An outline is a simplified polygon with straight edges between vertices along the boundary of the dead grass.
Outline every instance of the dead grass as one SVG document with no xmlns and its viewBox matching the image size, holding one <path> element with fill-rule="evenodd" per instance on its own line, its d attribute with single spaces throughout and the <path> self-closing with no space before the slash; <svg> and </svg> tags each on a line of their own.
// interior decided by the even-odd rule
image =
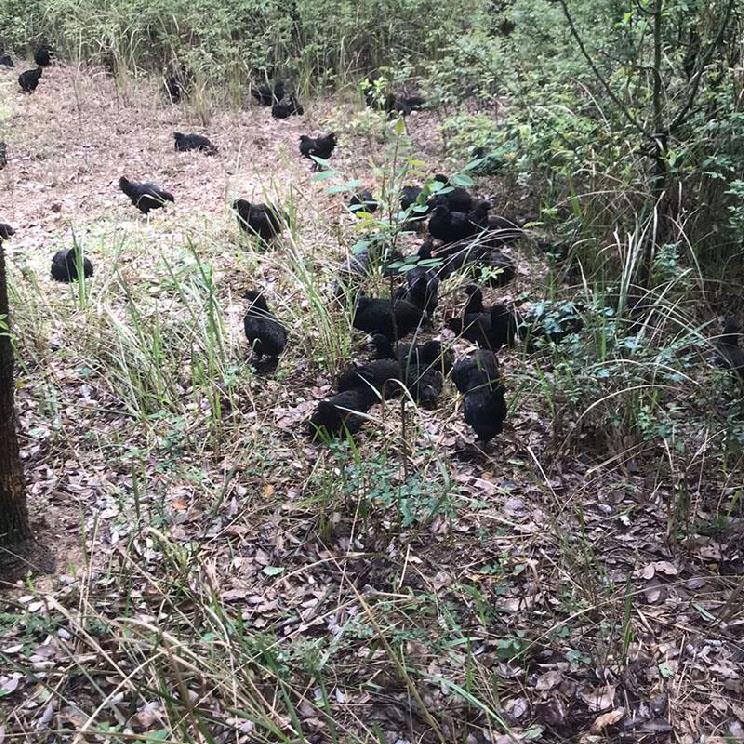
<svg viewBox="0 0 744 744">
<path fill-rule="evenodd" d="M 207 132 L 222 150 L 216 158 L 173 152 L 172 130 L 203 131 L 185 108 L 162 105 L 155 89 L 143 83 L 118 96 L 111 81 L 96 72 L 55 66 L 30 98 L 15 92 L 13 73 L 0 82 L 13 112 L 2 124 L 12 163 L 0 176 L 5 192 L 2 217 L 18 229 L 11 247 L 20 366 L 18 402 L 35 529 L 57 556 L 59 574 L 50 582 L 17 588 L 1 617 L 0 740 L 97 741 L 373 742 L 656 741 L 742 740 L 742 594 L 741 505 L 734 499 L 740 462 L 726 472 L 708 465 L 718 432 L 696 458 L 643 459 L 634 476 L 585 435 L 555 462 L 555 442 L 564 442 L 574 422 L 552 420 L 523 351 L 505 359 L 512 414 L 505 434 L 487 454 L 473 447 L 451 388 L 436 412 L 378 406 L 356 453 L 344 447 L 310 446 L 300 426 L 318 398 L 330 391 L 332 359 L 302 276 L 322 291 L 358 228 L 295 154 L 298 134 L 352 124 L 350 102 L 313 102 L 305 119 L 272 122 L 268 110 L 214 111 Z M 292 331 L 293 345 L 274 379 L 257 378 L 246 365 L 240 291 L 264 282 Z M 238 195 L 275 198 L 297 210 L 298 227 L 275 251 L 262 254 L 240 244 L 229 202 Z M 47 275 L 52 251 L 71 244 L 73 230 L 97 268 L 87 294 L 53 284 Z M 146 223 L 114 186 L 120 174 L 159 182 L 175 194 L 177 203 Z M 357 133 L 340 146 L 334 165 L 345 174 L 364 177 L 386 148 Z M 411 137 L 432 172 L 444 168 L 430 117 L 412 118 Z M 681 541 L 670 533 L 670 512 L 686 487 L 700 526 Z M 539 291 L 545 267 L 524 248 L 521 276 L 506 295 Z M 361 347 L 339 310 L 329 309 L 335 345 L 345 352 Z M 734 503 L 726 528 L 714 522 L 716 498 Z M 401 414 L 407 419 L 409 445 L 401 442 Z"/>
</svg>

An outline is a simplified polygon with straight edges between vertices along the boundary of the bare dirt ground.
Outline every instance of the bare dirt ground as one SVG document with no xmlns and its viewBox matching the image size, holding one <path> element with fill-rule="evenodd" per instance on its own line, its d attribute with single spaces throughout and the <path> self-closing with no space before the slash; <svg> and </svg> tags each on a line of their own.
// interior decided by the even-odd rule
<svg viewBox="0 0 744 744">
<path fill-rule="evenodd" d="M 121 93 L 103 73 L 61 66 L 48 70 L 34 96 L 17 93 L 16 72 L 2 72 L 2 137 L 9 143 L 10 164 L 1 174 L 0 219 L 16 226 L 12 257 L 19 353 L 18 402 L 34 527 L 56 556 L 58 574 L 8 593 L 0 624 L 0 741 L 117 741 L 384 741 L 388 742 L 637 741 L 744 741 L 742 531 L 693 530 L 682 545 L 670 538 L 670 511 L 684 486 L 700 514 L 737 486 L 729 473 L 708 473 L 692 486 L 659 476 L 659 463 L 639 462 L 630 473 L 597 455 L 588 433 L 556 461 L 549 458 L 573 430 L 574 422 L 551 421 L 517 352 L 505 356 L 510 415 L 508 428 L 486 453 L 474 448 L 454 390 L 448 389 L 437 412 L 405 410 L 396 403 L 380 409 L 358 443 L 360 454 L 308 444 L 300 424 L 331 385 L 328 344 L 303 285 L 302 270 L 324 289 L 359 228 L 296 154 L 299 134 L 336 128 L 343 134 L 333 165 L 371 185 L 387 145 L 350 129 L 357 111 L 351 104 L 329 101 L 308 104 L 308 116 L 275 123 L 266 108 L 214 112 L 206 128 L 184 107 L 165 105 L 155 86 L 137 82 Z M 275 378 L 259 379 L 247 369 L 239 292 L 257 283 L 265 285 L 296 340 Z M 291 204 L 298 217 L 293 235 L 274 252 L 261 254 L 240 245 L 231 200 L 255 195 Z M 70 244 L 75 234 L 97 270 L 87 299 L 48 279 L 51 253 Z M 146 222 L 115 187 L 119 175 L 155 181 L 174 193 L 177 202 Z M 432 118 L 421 115 L 409 121 L 413 146 L 431 173 L 443 168 Z M 220 148 L 218 157 L 173 152 L 172 131 L 205 131 Z M 520 277 L 500 298 L 527 292 L 545 267 L 520 246 Z M 365 343 L 340 320 L 338 350 L 361 349 Z M 216 331 L 204 319 L 213 288 L 226 327 Z"/>
</svg>

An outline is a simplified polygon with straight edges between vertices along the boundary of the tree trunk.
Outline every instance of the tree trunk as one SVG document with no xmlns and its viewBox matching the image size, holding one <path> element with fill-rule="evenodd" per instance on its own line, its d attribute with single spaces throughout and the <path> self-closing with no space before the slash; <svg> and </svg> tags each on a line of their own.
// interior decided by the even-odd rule
<svg viewBox="0 0 744 744">
<path fill-rule="evenodd" d="M 664 125 L 664 106 L 662 73 L 663 45 L 664 0 L 655 0 L 653 15 L 653 38 L 654 52 L 652 73 L 653 77 L 652 101 L 654 130 L 650 144 L 651 154 L 653 161 L 653 171 L 651 175 L 651 188 L 654 208 L 657 212 L 656 230 L 650 231 L 646 240 L 640 271 L 639 282 L 645 288 L 650 288 L 653 262 L 657 249 L 667 241 L 670 232 L 669 228 L 674 218 L 668 212 L 669 203 L 667 198 L 668 180 L 668 172 L 666 160 L 667 132 Z"/>
<path fill-rule="evenodd" d="M 0 240 L 0 325 L 0 408 L 0 547 L 10 547 L 25 542 L 32 537 L 27 515 L 25 483 L 16 430 L 16 422 L 14 402 L 13 350 L 10 335 L 9 307 L 5 263 L 5 252 Z"/>
</svg>

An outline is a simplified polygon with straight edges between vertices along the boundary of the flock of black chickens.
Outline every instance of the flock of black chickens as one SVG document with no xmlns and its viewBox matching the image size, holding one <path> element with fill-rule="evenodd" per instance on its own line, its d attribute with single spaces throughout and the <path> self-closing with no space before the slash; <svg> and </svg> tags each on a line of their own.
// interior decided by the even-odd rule
<svg viewBox="0 0 744 744">
<path fill-rule="evenodd" d="M 405 343 L 401 340 L 433 324 L 441 281 L 456 272 L 469 273 L 491 287 L 503 287 L 516 276 L 516 266 L 502 249 L 525 233 L 518 223 L 491 213 L 492 203 L 476 197 L 446 175 L 438 174 L 421 186 L 407 184 L 399 192 L 401 222 L 405 230 L 429 232 L 414 256 L 405 257 L 389 245 L 370 243 L 369 247 L 353 255 L 340 267 L 334 293 L 335 300 L 349 302 L 353 327 L 371 336 L 370 359 L 349 365 L 337 378 L 335 394 L 319 402 L 309 421 L 309 433 L 315 440 L 355 434 L 369 417 L 371 407 L 384 400 L 405 395 L 424 408 L 435 407 L 448 375 L 464 398 L 464 418 L 482 442 L 488 442 L 501 432 L 507 411 L 500 367 L 495 353 L 525 334 L 525 320 L 504 304 L 484 305 L 482 289 L 472 282 L 465 287 L 467 298 L 461 313 L 446 322 L 451 331 L 479 347 L 474 354 L 455 360 L 452 352 L 436 339 L 423 343 Z M 255 369 L 264 372 L 275 369 L 288 343 L 289 331 L 271 311 L 262 290 L 251 290 L 243 296 L 250 304 L 244 319 L 244 332 L 251 346 Z M 238 199 L 231 204 L 243 232 L 266 246 L 290 224 L 290 215 L 275 206 Z M 282 81 L 255 87 L 252 94 L 260 105 L 271 106 L 274 119 L 304 114 L 303 107 Z M 175 197 L 155 183 L 139 183 L 122 176 L 118 187 L 144 215 L 163 207 Z M 54 280 L 68 282 L 93 275 L 93 264 L 75 249 L 54 254 L 51 273 Z M 739 345 L 740 329 L 731 318 L 717 344 L 719 360 L 744 378 L 744 350 Z M 317 170 L 325 167 L 337 144 L 336 133 L 318 137 L 301 136 L 298 150 Z M 404 282 L 387 297 L 369 297 L 361 292 L 363 280 L 380 267 L 388 276 L 403 276 Z M 18 80 L 23 90 L 31 93 L 38 85 L 43 67 L 50 65 L 53 51 L 45 45 L 35 52 L 36 68 L 22 73 Z M 215 154 L 218 148 L 204 135 L 174 132 L 175 150 Z M 388 95 L 374 104 L 388 112 L 406 115 L 425 104 L 423 97 Z M 380 206 L 370 190 L 355 192 L 347 206 L 357 216 L 372 215 Z M 577 312 L 558 335 L 547 334 L 550 341 L 559 342 L 564 334 L 580 330 L 582 321 Z M 180 101 L 181 84 L 174 78 L 165 82 L 172 101 Z M 0 226 L 0 244 L 15 233 L 8 224 Z M 5 146 L 0 144 L 0 169 L 6 161 Z M 540 327 L 527 327 L 527 334 L 540 334 Z M 0 66 L 13 62 L 0 55 Z"/>
</svg>

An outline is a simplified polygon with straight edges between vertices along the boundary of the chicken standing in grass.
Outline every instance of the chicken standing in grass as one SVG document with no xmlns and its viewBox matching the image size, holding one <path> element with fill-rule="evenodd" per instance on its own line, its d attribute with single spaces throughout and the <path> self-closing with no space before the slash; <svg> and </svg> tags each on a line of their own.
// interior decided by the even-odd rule
<svg viewBox="0 0 744 744">
<path fill-rule="evenodd" d="M 499 365 L 492 351 L 481 349 L 472 356 L 457 361 L 452 371 L 452 378 L 459 392 L 464 395 L 464 414 L 465 422 L 472 427 L 480 441 L 488 442 L 503 430 L 503 425 L 507 412 L 504 396 L 504 389 L 500 382 Z"/>
<path fill-rule="evenodd" d="M 353 194 L 347 205 L 350 211 L 356 213 L 365 212 L 370 214 L 375 212 L 379 206 L 378 202 L 374 197 L 370 189 L 363 189 Z"/>
<path fill-rule="evenodd" d="M 421 344 L 398 344 L 396 349 L 388 338 L 381 334 L 373 334 L 371 339 L 377 360 L 391 359 L 396 360 L 401 370 L 401 375 L 413 400 L 426 408 L 434 407 L 443 387 L 444 375 L 448 375 L 452 367 L 453 357 L 452 351 L 443 349 L 440 341 L 434 340 Z"/>
<path fill-rule="evenodd" d="M 370 334 L 380 333 L 393 341 L 404 337 L 418 328 L 424 315 L 421 310 L 406 300 L 397 300 L 393 302 L 385 298 L 373 298 L 359 295 L 353 318 L 353 327 Z"/>
<path fill-rule="evenodd" d="M 147 214 L 152 210 L 164 207 L 167 201 L 174 202 L 174 198 L 172 194 L 164 190 L 156 184 L 152 183 L 141 183 L 133 182 L 123 176 L 119 180 L 119 188 L 131 201 L 134 206 L 142 213 Z"/>
<path fill-rule="evenodd" d="M 428 230 L 431 236 L 445 243 L 451 243 L 471 237 L 479 231 L 478 227 L 469 219 L 468 214 L 464 212 L 452 211 L 444 204 L 439 203 L 431 213 L 428 224 Z"/>
<path fill-rule="evenodd" d="M 231 206 L 237 212 L 239 225 L 242 230 L 265 241 L 271 240 L 280 234 L 289 223 L 289 215 L 273 206 L 262 203 L 252 203 L 244 199 L 236 199 Z"/>
<path fill-rule="evenodd" d="M 4 54 L 0 54 L 0 67 L 12 68 L 14 65 L 13 61 L 10 55 L 6 53 L 2 53 Z"/>
<path fill-rule="evenodd" d="M 411 185 L 406 185 L 401 188 L 400 197 L 400 205 L 402 210 L 406 211 L 419 202 L 419 197 L 421 196 L 422 190 L 421 186 Z"/>
<path fill-rule="evenodd" d="M 435 250 L 432 239 L 427 239 L 417 251 L 420 260 L 435 260 L 439 262 L 436 269 L 430 269 L 442 280 L 464 269 L 472 275 L 485 273 L 484 284 L 493 287 L 503 287 L 516 277 L 516 264 L 502 251 L 478 240 L 474 241 L 465 241 L 448 245 L 443 245 Z"/>
<path fill-rule="evenodd" d="M 362 414 L 366 413 L 378 399 L 376 393 L 368 385 L 341 392 L 319 402 L 315 411 L 309 420 L 308 425 L 309 434 L 314 441 L 341 436 L 346 434 L 353 435 L 357 433 L 366 419 Z"/>
<path fill-rule="evenodd" d="M 451 212 L 457 212 L 468 213 L 474 208 L 475 204 L 472 195 L 464 188 L 460 186 L 453 186 L 447 176 L 442 174 L 436 174 L 433 180 L 437 183 L 442 184 L 441 191 L 437 191 L 429 200 L 430 205 L 432 208 L 438 204 L 444 204 Z"/>
<path fill-rule="evenodd" d="M 30 93 L 34 92 L 37 88 L 42 74 L 42 67 L 38 67 L 33 69 L 27 70 L 20 74 L 18 80 L 20 86 L 23 92 Z"/>
<path fill-rule="evenodd" d="M 52 58 L 54 55 L 53 49 L 47 45 L 42 45 L 34 52 L 34 61 L 38 67 L 49 67 L 52 63 Z"/>
<path fill-rule="evenodd" d="M 724 323 L 723 333 L 718 339 L 716 345 L 718 363 L 724 368 L 729 369 L 738 375 L 739 379 L 744 383 L 744 349 L 740 345 L 740 341 L 742 336 L 740 326 L 734 317 L 728 317 Z"/>
<path fill-rule="evenodd" d="M 295 115 L 300 116 L 304 115 L 304 107 L 302 106 L 294 95 L 290 95 L 288 99 L 283 99 L 276 102 L 272 105 L 272 117 L 276 119 L 283 120 Z"/>
<path fill-rule="evenodd" d="M 286 329 L 269 309 L 263 292 L 252 290 L 247 292 L 243 295 L 251 304 L 244 318 L 244 331 L 252 349 L 256 367 L 267 369 L 275 368 L 278 363 L 278 358 L 283 352 L 287 344 L 288 333 Z"/>
<path fill-rule="evenodd" d="M 2 241 L 9 239 L 15 234 L 15 230 L 8 224 L 0 223 L 0 246 L 2 243 Z"/>
<path fill-rule="evenodd" d="M 329 160 L 337 144 L 336 133 L 332 132 L 322 137 L 313 138 L 306 135 L 301 135 L 299 149 L 302 156 L 308 159 L 312 159 L 317 158 L 323 160 Z M 319 170 L 320 166 L 318 162 L 313 159 L 313 170 Z"/>
<path fill-rule="evenodd" d="M 184 81 L 174 75 L 173 75 L 166 78 L 164 82 L 167 94 L 172 104 L 179 104 L 187 92 Z"/>
<path fill-rule="evenodd" d="M 218 149 L 208 138 L 202 135 L 192 133 L 186 134 L 179 132 L 173 132 L 174 140 L 175 150 L 181 152 L 195 150 L 204 152 L 208 155 L 213 155 L 217 153 Z"/>
<path fill-rule="evenodd" d="M 52 278 L 56 281 L 64 283 L 70 283 L 78 280 L 79 276 L 78 268 L 80 264 L 77 251 L 74 248 L 67 251 L 59 251 L 55 253 L 52 259 L 51 274 Z M 93 276 L 93 266 L 91 261 L 86 257 L 82 257 L 83 276 L 87 279 Z"/>
<path fill-rule="evenodd" d="M 401 380 L 401 367 L 397 360 L 391 359 L 376 359 L 360 364 L 356 362 L 341 372 L 337 380 L 337 390 L 341 392 L 365 386 L 372 389 L 383 398 L 388 398 L 400 395 L 402 391 Z"/>
<path fill-rule="evenodd" d="M 483 305 L 481 289 L 474 285 L 469 285 L 466 289 L 468 297 L 462 316 L 458 318 L 452 318 L 447 322 L 450 329 L 472 342 L 489 349 L 496 351 L 505 345 L 512 343 L 516 334 L 518 325 L 516 316 L 503 304 L 496 304 L 487 309 Z"/>
<path fill-rule="evenodd" d="M 430 321 L 437 306 L 440 281 L 435 271 L 421 266 L 415 266 L 405 273 L 406 286 L 400 288 L 397 293 L 397 298 L 407 300 L 424 312 L 428 320 Z"/>
<path fill-rule="evenodd" d="M 251 89 L 251 94 L 258 104 L 264 106 L 271 106 L 275 103 L 280 101 L 285 97 L 286 87 L 283 81 L 279 80 L 272 86 L 265 84 L 259 85 Z"/>
<path fill-rule="evenodd" d="M 51 66 L 54 53 L 53 49 L 47 45 L 40 45 L 34 53 L 34 62 L 39 67 L 46 67 Z"/>
</svg>

